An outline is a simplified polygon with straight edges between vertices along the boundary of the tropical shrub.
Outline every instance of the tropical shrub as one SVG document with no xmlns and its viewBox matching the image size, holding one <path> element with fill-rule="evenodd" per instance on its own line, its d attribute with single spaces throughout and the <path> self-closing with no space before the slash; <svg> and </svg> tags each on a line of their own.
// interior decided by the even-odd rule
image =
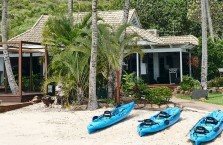
<svg viewBox="0 0 223 145">
<path fill-rule="evenodd" d="M 223 85 L 223 78 L 221 77 L 217 77 L 213 79 L 208 82 L 208 87 L 222 87 Z"/>
<path fill-rule="evenodd" d="M 123 79 L 122 90 L 125 96 L 130 96 L 130 95 L 135 98 L 138 99 L 139 99 L 144 96 L 146 95 L 147 91 L 148 87 L 147 89 L 147 84 L 145 84 L 141 78 L 137 78 L 135 73 L 130 73 L 132 74 L 127 74 L 123 75 Z"/>
<path fill-rule="evenodd" d="M 216 39 L 214 43 L 209 37 L 207 44 L 208 49 L 208 75 L 207 77 L 208 81 L 215 78 L 215 77 L 219 76 L 219 68 L 222 68 L 223 64 L 223 40 L 221 39 Z M 202 47 L 202 43 L 201 39 L 199 39 L 199 43 L 198 48 L 194 50 L 194 54 L 199 57 L 199 66 L 197 67 L 192 66 L 193 68 L 193 76 L 194 78 L 199 80 L 200 79 L 201 69 L 201 65 Z"/>
<path fill-rule="evenodd" d="M 183 80 L 180 84 L 180 89 L 184 91 L 192 91 L 192 90 L 200 88 L 200 83 L 196 80 L 189 76 L 183 76 Z"/>
<path fill-rule="evenodd" d="M 166 87 L 161 87 L 157 88 L 152 88 L 147 90 L 147 94 L 146 97 L 145 97 L 148 102 L 151 103 L 159 105 L 163 104 L 168 102 L 172 96 L 172 94 L 171 89 L 170 89 Z"/>
</svg>

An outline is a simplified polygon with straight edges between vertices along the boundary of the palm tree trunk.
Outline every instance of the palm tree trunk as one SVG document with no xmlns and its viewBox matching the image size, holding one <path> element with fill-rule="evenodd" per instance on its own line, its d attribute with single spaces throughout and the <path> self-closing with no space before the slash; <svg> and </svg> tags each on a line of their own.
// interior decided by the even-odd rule
<svg viewBox="0 0 223 145">
<path fill-rule="evenodd" d="M 81 105 L 84 97 L 84 91 L 80 85 L 78 85 L 77 90 L 77 104 L 80 105 Z"/>
<path fill-rule="evenodd" d="M 73 22 L 73 0 L 68 0 L 68 8 L 70 21 Z"/>
<path fill-rule="evenodd" d="M 214 37 L 213 28 L 211 15 L 210 10 L 209 0 L 205 0 L 207 13 L 208 23 L 209 28 L 210 36 L 213 42 L 214 42 Z"/>
<path fill-rule="evenodd" d="M 3 52 L 5 64 L 7 76 L 10 88 L 12 92 L 12 94 L 18 94 L 18 85 L 16 84 L 14 76 L 12 70 L 9 56 L 8 52 L 8 48 L 6 44 L 3 44 Z M 7 9 L 8 1 L 6 0 L 3 1 L 2 12 L 2 41 L 5 42 L 7 41 Z"/>
<path fill-rule="evenodd" d="M 97 56 L 97 0 L 92 0 L 92 40 L 91 53 L 90 66 L 89 83 L 89 95 L 88 110 L 94 110 L 98 108 L 97 98 L 96 93 L 96 78 Z"/>
<path fill-rule="evenodd" d="M 201 10 L 202 26 L 202 56 L 201 73 L 201 85 L 204 90 L 208 89 L 207 88 L 207 69 L 208 71 L 207 64 L 208 59 L 207 52 L 207 23 L 206 25 L 207 21 L 205 3 L 206 0 L 201 0 Z"/>
<path fill-rule="evenodd" d="M 116 98 L 117 96 L 117 101 L 120 101 L 120 95 L 119 97 L 120 92 L 119 93 L 118 91 L 120 91 L 120 84 L 121 80 L 122 72 L 122 68 L 124 53 L 124 47 L 122 47 L 120 52 L 119 65 L 119 75 L 117 76 L 120 76 L 116 78 L 117 80 L 117 84 L 116 88 L 117 87 L 117 93 Z M 130 1 L 131 0 L 125 0 L 124 11 L 123 15 L 122 24 L 127 24 L 128 20 L 129 11 Z M 124 31 L 121 36 L 120 38 L 120 42 L 122 42 L 125 37 L 126 33 L 126 31 Z M 121 102 L 117 102 L 118 104 Z"/>
<path fill-rule="evenodd" d="M 116 80 L 115 71 L 112 69 L 110 69 L 108 79 L 108 91 L 107 98 L 112 99 L 113 99 L 115 90 L 115 85 L 116 87 L 115 81 L 116 83 L 115 78 Z"/>
</svg>

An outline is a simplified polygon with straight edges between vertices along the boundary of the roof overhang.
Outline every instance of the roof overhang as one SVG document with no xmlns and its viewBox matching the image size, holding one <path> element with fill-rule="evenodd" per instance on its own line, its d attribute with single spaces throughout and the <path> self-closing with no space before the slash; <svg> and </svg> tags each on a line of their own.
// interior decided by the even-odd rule
<svg viewBox="0 0 223 145">
<path fill-rule="evenodd" d="M 19 45 L 21 45 L 22 51 L 22 53 L 45 53 L 45 47 L 43 46 L 39 43 L 30 42 L 22 41 L 8 41 L 6 42 L 0 42 L 0 51 L 3 51 L 4 50 L 2 46 L 3 44 L 7 44 L 8 46 L 8 51 L 11 52 L 18 52 L 20 47 Z"/>
</svg>

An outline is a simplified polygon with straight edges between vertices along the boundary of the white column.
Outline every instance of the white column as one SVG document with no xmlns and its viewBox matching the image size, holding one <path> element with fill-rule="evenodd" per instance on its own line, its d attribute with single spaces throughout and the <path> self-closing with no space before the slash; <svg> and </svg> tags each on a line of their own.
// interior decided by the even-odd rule
<svg viewBox="0 0 223 145">
<path fill-rule="evenodd" d="M 180 50 L 180 74 L 181 82 L 183 79 L 183 71 L 182 58 L 182 50 Z"/>
<path fill-rule="evenodd" d="M 157 80 L 157 78 L 158 78 L 160 73 L 159 72 L 159 57 L 158 53 L 153 53 L 153 65 L 154 75 L 154 79 Z"/>
<path fill-rule="evenodd" d="M 191 59 L 191 52 L 189 52 L 189 72 L 190 78 L 192 75 L 192 73 L 191 62 L 192 64 Z"/>
<path fill-rule="evenodd" d="M 136 53 L 136 65 L 137 77 L 139 77 L 139 55 L 140 54 Z"/>
</svg>

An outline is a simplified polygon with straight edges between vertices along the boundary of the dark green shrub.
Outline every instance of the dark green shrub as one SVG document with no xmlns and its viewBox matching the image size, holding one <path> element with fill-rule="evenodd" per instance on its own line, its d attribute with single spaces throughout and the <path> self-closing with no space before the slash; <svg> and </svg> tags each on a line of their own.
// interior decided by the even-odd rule
<svg viewBox="0 0 223 145">
<path fill-rule="evenodd" d="M 145 95 L 147 87 L 147 83 L 146 85 L 141 78 L 137 78 L 135 74 L 136 73 L 130 73 L 132 74 L 127 74 L 123 75 L 123 77 L 122 90 L 125 96 L 129 96 L 130 95 L 135 98 L 139 99 Z"/>
<path fill-rule="evenodd" d="M 170 89 L 166 87 L 160 87 L 158 88 L 153 88 L 146 90 L 148 91 L 146 96 L 146 100 L 150 103 L 156 104 L 160 105 L 168 102 L 172 96 L 172 94 L 171 89 Z"/>
<path fill-rule="evenodd" d="M 187 76 L 183 76 L 183 80 L 180 84 L 180 89 L 184 91 L 192 91 L 192 90 L 200 88 L 200 83 L 196 80 L 191 77 Z"/>
<path fill-rule="evenodd" d="M 223 78 L 221 77 L 217 77 L 213 79 L 208 82 L 208 87 L 223 87 Z"/>
</svg>

